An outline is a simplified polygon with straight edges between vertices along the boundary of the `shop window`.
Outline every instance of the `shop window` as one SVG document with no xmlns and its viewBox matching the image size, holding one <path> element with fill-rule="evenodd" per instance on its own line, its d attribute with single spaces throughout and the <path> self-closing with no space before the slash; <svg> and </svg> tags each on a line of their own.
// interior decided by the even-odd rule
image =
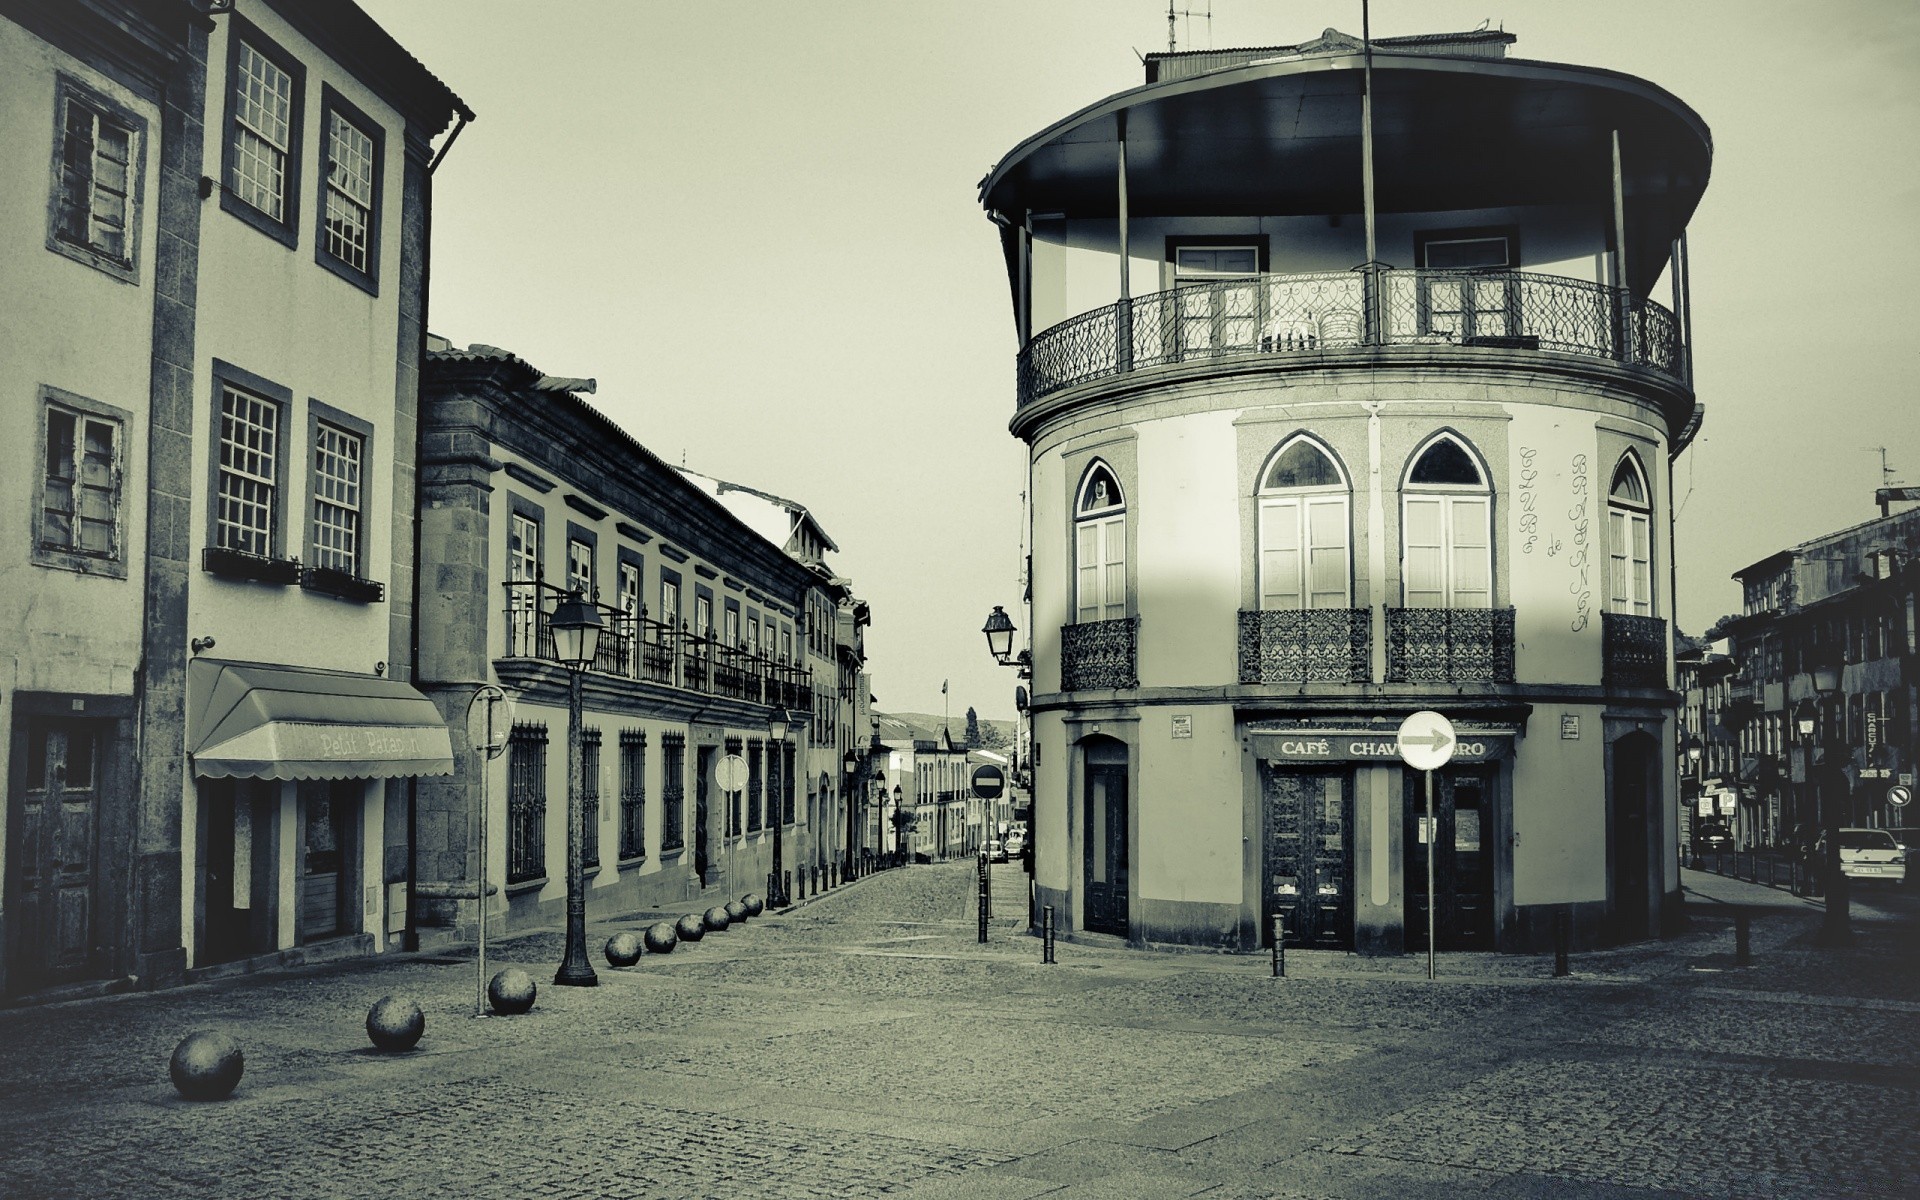
<svg viewBox="0 0 1920 1200">
<path fill-rule="evenodd" d="M 1315 441 L 1301 435 L 1284 444 L 1263 476 L 1259 496 L 1259 575 L 1261 609 L 1348 608 L 1351 596 L 1350 485 L 1329 453 Z"/>
<path fill-rule="evenodd" d="M 1127 517 L 1124 496 L 1109 466 L 1097 460 L 1085 473 L 1075 506 L 1076 581 L 1076 622 L 1082 623 L 1123 618 L 1127 612 Z"/>
<path fill-rule="evenodd" d="M 1407 608 L 1489 608 L 1491 604 L 1491 496 L 1484 472 L 1466 446 L 1449 433 L 1433 438 L 1414 459 L 1403 486 L 1403 592 Z"/>
</svg>

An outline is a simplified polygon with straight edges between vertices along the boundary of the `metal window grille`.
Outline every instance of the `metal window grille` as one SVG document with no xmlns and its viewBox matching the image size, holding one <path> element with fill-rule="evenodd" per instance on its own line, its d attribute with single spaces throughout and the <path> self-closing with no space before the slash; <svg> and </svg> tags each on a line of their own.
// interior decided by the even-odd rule
<svg viewBox="0 0 1920 1200">
<path fill-rule="evenodd" d="M 599 866 L 600 775 L 602 737 L 599 728 L 582 729 L 581 800 L 583 813 L 582 852 L 583 865 L 587 867 Z"/>
<path fill-rule="evenodd" d="M 546 873 L 544 834 L 546 810 L 546 765 L 547 731 L 544 723 L 516 723 L 511 731 L 508 748 L 508 884 L 543 878 Z"/>
<path fill-rule="evenodd" d="M 757 742 L 750 745 L 747 750 L 748 773 L 747 796 L 747 831 L 752 832 L 762 829 L 762 781 L 761 746 Z"/>
<path fill-rule="evenodd" d="M 363 438 L 322 421 L 315 428 L 313 529 L 310 550 L 313 565 L 359 575 L 362 510 L 362 478 Z"/>
<path fill-rule="evenodd" d="M 129 262 L 127 229 L 129 222 L 130 167 L 133 131 L 73 97 L 66 100 L 57 224 L 60 239 L 96 250 L 122 263 Z"/>
<path fill-rule="evenodd" d="M 776 744 L 770 744 L 767 749 L 766 758 L 767 774 L 766 803 L 767 825 L 772 826 L 781 820 L 782 814 L 781 797 L 786 776 L 783 770 L 782 748 Z"/>
<path fill-rule="evenodd" d="M 684 845 L 684 767 L 685 745 L 684 735 L 671 733 L 663 737 L 662 823 L 661 847 L 663 851 L 681 849 Z"/>
<path fill-rule="evenodd" d="M 646 736 L 643 730 L 625 730 L 620 735 L 621 792 L 620 797 L 620 857 L 627 860 L 645 855 L 644 827 Z"/>
<path fill-rule="evenodd" d="M 369 273 L 375 159 L 373 138 L 345 119 L 338 111 L 329 112 L 328 153 L 326 181 L 325 248 L 328 253 L 355 271 Z"/>
<path fill-rule="evenodd" d="M 292 81 L 290 75 L 245 41 L 240 44 L 236 66 L 232 165 L 228 186 L 238 198 L 277 221 L 285 221 L 286 164 L 291 143 Z"/>
<path fill-rule="evenodd" d="M 272 555 L 277 506 L 278 404 L 228 386 L 223 387 L 216 525 L 216 542 L 219 547 L 263 557 Z"/>
<path fill-rule="evenodd" d="M 46 469 L 43 491 L 42 545 L 78 553 L 106 557 L 114 555 L 119 498 L 119 475 L 117 459 L 118 423 L 78 415 L 52 406 L 47 410 Z"/>
</svg>

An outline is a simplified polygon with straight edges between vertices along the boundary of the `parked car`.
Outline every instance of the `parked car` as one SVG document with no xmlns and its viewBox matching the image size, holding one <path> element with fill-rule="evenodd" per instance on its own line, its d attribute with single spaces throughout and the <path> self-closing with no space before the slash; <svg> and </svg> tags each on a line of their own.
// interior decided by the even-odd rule
<svg viewBox="0 0 1920 1200">
<path fill-rule="evenodd" d="M 1002 840 L 998 839 L 993 839 L 988 842 L 988 856 L 990 861 L 1003 863 L 1008 861 L 1008 852 Z"/>
<path fill-rule="evenodd" d="M 1860 828 L 1841 828 L 1839 832 L 1839 857 L 1842 874 L 1852 879 L 1884 881 L 1899 883 L 1905 880 L 1907 853 L 1901 843 L 1886 829 Z M 1824 837 L 1815 854 L 1824 855 Z"/>
<path fill-rule="evenodd" d="M 1734 843 L 1730 828 L 1724 821 L 1714 820 L 1705 820 L 1696 825 L 1694 832 L 1695 852 L 1723 851 L 1733 848 Z"/>
<path fill-rule="evenodd" d="M 1920 827 L 1894 827 L 1886 831 L 1904 848 L 1909 864 L 1915 859 L 1916 854 L 1920 854 Z M 1920 882 L 1920 874 L 1909 870 L 1905 876 L 1905 882 L 1911 885 Z"/>
<path fill-rule="evenodd" d="M 1024 832 L 1016 828 L 1008 834 L 1004 843 L 1006 855 L 1010 858 L 1019 856 L 1024 852 L 1026 839 Z"/>
</svg>

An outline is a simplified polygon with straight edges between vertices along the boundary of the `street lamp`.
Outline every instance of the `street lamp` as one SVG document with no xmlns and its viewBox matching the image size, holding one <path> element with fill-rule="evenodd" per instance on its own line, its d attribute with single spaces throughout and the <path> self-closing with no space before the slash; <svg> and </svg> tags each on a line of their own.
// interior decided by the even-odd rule
<svg viewBox="0 0 1920 1200">
<path fill-rule="evenodd" d="M 1012 652 L 1012 642 L 1016 628 L 1011 619 L 1005 612 L 1002 606 L 995 605 L 988 617 L 983 628 L 992 656 L 1002 665 L 1007 665 Z"/>
<path fill-rule="evenodd" d="M 849 881 L 853 876 L 856 858 L 854 846 L 855 840 L 857 774 L 862 757 L 850 747 L 843 756 L 843 766 L 846 783 L 842 790 L 847 811 L 847 833 L 843 856 L 842 881 Z"/>
<path fill-rule="evenodd" d="M 1849 886 L 1840 866 L 1840 832 L 1843 818 L 1841 799 L 1833 785 L 1845 779 L 1842 760 L 1849 751 L 1843 736 L 1826 739 L 1821 769 L 1823 780 L 1815 783 L 1812 762 L 1808 763 L 1808 776 L 1818 800 L 1825 843 L 1825 852 L 1822 867 L 1825 892 L 1825 916 L 1816 944 L 1831 947 L 1852 945 Z M 1823 713 L 1839 689 L 1840 673 L 1837 663 L 1814 666 L 1808 674 Z"/>
<path fill-rule="evenodd" d="M 1689 819 L 1694 835 L 1690 840 L 1692 844 L 1691 868 L 1697 870 L 1704 869 L 1699 836 L 1700 823 L 1699 812 L 1700 802 L 1704 795 L 1703 744 L 1698 735 L 1689 737 L 1685 749 L 1690 771 L 1694 776 L 1696 787 L 1694 799 L 1694 810 Z"/>
<path fill-rule="evenodd" d="M 784 810 L 781 793 L 791 782 L 784 773 L 784 752 L 791 716 L 784 707 L 775 707 L 770 712 L 768 722 L 771 753 L 778 756 L 782 769 L 781 777 L 782 787 L 769 797 L 770 801 L 773 830 L 772 867 L 769 879 L 767 904 L 771 906 L 786 907 L 790 902 L 784 882 L 784 870 L 782 828 L 784 821 Z"/>
<path fill-rule="evenodd" d="M 892 797 L 894 808 L 893 820 L 896 836 L 896 858 L 902 858 L 903 865 L 901 840 L 905 822 L 902 819 L 901 807 L 903 800 L 903 788 L 899 785 L 895 785 L 892 790 Z"/>
<path fill-rule="evenodd" d="M 567 669 L 568 678 L 567 903 L 565 954 L 554 980 L 558 986 L 597 986 L 597 978 L 588 958 L 585 941 L 583 835 L 582 673 L 595 658 L 603 622 L 595 605 L 585 600 L 577 589 L 556 605 L 547 622 L 553 638 L 555 658 Z"/>
</svg>

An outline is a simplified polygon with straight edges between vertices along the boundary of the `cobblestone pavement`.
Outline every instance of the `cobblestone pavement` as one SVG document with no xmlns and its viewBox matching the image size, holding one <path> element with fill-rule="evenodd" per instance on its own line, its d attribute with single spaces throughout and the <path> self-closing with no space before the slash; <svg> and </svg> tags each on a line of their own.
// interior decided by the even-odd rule
<svg viewBox="0 0 1920 1200">
<path fill-rule="evenodd" d="M 1107 942 L 1061 942 L 1053 966 L 1024 932 L 1024 876 L 998 867 L 990 943 L 976 943 L 971 864 L 937 864 L 884 873 L 621 970 L 601 967 L 598 989 L 551 987 L 562 939 L 549 930 L 491 946 L 490 965 L 524 965 L 542 986 L 528 1016 L 475 1019 L 472 951 L 404 955 L 0 1013 L 0 1197 L 812 1197 L 1152 1198 L 1485 1197 L 1920 1197 L 1920 950 L 1911 909 L 1860 906 L 1853 948 L 1817 949 L 1818 907 L 1764 888 L 1689 872 L 1689 930 L 1665 943 L 1576 956 L 1572 978 L 1553 979 L 1545 959 L 1445 954 L 1431 983 L 1422 958 L 1375 960 L 1323 952 L 1289 953 L 1287 979 L 1272 979 L 1266 957 L 1128 950 Z M 165 1067 L 174 1043 L 193 1028 L 226 1029 L 245 1047 L 246 1077 L 230 1101 L 193 1104 L 174 1095 Z M 427 1035 L 413 1053 L 376 1054 L 363 1033 L 366 1007 L 386 993 L 413 996 L 427 1013 Z M 1752 913 L 1754 965 L 1733 965 L 1733 905 Z M 591 945 L 658 916 L 641 914 L 592 927 Z"/>
</svg>

